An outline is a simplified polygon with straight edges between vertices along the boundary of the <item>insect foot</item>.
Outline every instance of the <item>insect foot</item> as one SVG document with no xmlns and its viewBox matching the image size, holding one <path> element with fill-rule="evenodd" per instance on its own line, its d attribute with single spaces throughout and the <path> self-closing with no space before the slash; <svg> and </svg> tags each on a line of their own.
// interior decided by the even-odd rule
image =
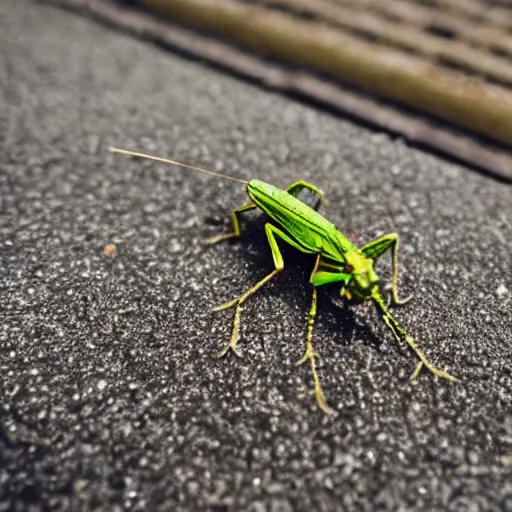
<svg viewBox="0 0 512 512">
<path fill-rule="evenodd" d="M 228 234 L 222 234 L 213 236 L 204 240 L 204 244 L 207 245 L 213 245 L 218 243 L 232 238 L 238 236 L 236 233 L 230 233 Z"/>
<path fill-rule="evenodd" d="M 239 332 L 240 326 L 240 318 L 242 309 L 239 303 L 235 311 L 235 318 L 234 318 L 232 334 L 229 342 L 217 355 L 218 358 L 221 358 L 225 356 L 229 350 L 232 350 L 235 355 L 240 358 L 243 357 L 241 353 L 236 346 L 240 338 Z"/>
<path fill-rule="evenodd" d="M 423 363 L 421 360 L 417 365 L 415 370 L 413 373 L 410 378 L 410 381 L 415 381 L 419 375 L 423 367 Z"/>
<path fill-rule="evenodd" d="M 316 367 L 316 363 L 315 359 L 319 359 L 319 355 L 310 347 L 307 347 L 305 352 L 303 356 L 296 364 L 297 366 L 310 362 L 313 376 L 314 384 L 314 392 L 317 404 L 325 413 L 330 414 L 334 412 L 328 405 L 323 391 L 320 382 L 319 376 Z"/>
<path fill-rule="evenodd" d="M 413 299 L 414 295 L 412 294 L 403 299 L 401 299 L 396 295 L 394 294 L 393 296 L 393 300 L 394 304 L 400 306 L 404 305 Z"/>
<path fill-rule="evenodd" d="M 458 382 L 458 379 L 444 371 L 436 369 L 428 360 L 421 350 L 417 346 L 415 341 L 410 337 L 406 335 L 405 338 L 406 343 L 415 351 L 418 356 L 420 360 L 412 376 L 411 375 L 411 380 L 415 380 L 418 376 L 423 366 L 424 366 L 432 373 L 438 377 L 448 380 L 452 382 Z"/>
</svg>

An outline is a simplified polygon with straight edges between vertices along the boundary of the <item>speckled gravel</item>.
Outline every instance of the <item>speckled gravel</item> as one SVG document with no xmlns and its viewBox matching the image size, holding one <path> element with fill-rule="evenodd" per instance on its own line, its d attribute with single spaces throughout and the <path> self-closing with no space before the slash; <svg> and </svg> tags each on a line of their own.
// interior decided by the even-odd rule
<svg viewBox="0 0 512 512">
<path fill-rule="evenodd" d="M 404 143 L 320 113 L 75 16 L 28 0 L 0 2 L 0 511 L 89 510 L 290 512 L 295 511 L 512 511 L 512 188 L 408 147 Z M 395 342 L 370 304 L 341 310 L 326 292 L 319 295 L 320 314 L 315 334 L 325 392 L 337 414 L 325 417 L 314 404 L 309 368 L 294 366 L 302 354 L 311 291 L 307 282 L 312 261 L 286 250 L 290 269 L 248 301 L 242 317 L 242 359 L 216 360 L 215 354 L 229 338 L 232 311 L 211 314 L 211 307 L 237 295 L 272 269 L 271 257 L 260 233 L 206 249 L 202 239 L 229 229 L 228 212 L 246 201 L 242 186 L 106 152 L 111 144 L 165 155 L 246 178 L 258 177 L 283 187 L 302 177 L 327 192 L 329 218 L 361 244 L 391 230 L 401 234 L 401 293 L 415 293 L 414 301 L 394 312 L 437 366 L 461 378 L 459 385 L 439 381 L 425 372 L 415 385 L 407 381 L 417 361 Z M 389 280 L 389 258 L 382 258 L 378 269 Z M 118 249 L 107 257 L 103 249 L 112 242 Z"/>
</svg>

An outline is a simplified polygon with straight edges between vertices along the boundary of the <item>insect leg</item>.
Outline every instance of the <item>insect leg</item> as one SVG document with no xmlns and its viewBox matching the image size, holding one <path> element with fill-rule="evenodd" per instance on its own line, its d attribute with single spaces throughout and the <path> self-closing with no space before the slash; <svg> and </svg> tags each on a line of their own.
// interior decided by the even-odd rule
<svg viewBox="0 0 512 512">
<path fill-rule="evenodd" d="M 215 312 L 226 309 L 231 307 L 236 306 L 232 334 L 230 341 L 218 355 L 218 357 L 223 357 L 230 349 L 234 351 L 237 356 L 242 357 L 236 347 L 239 340 L 240 316 L 242 309 L 242 305 L 249 297 L 281 271 L 284 267 L 284 262 L 276 240 L 276 236 L 280 238 L 287 243 L 304 252 L 304 248 L 297 243 L 284 232 L 268 222 L 265 226 L 266 233 L 271 249 L 275 267 L 273 271 L 239 297 L 212 309 Z"/>
<path fill-rule="evenodd" d="M 399 299 L 398 294 L 398 256 L 399 236 L 395 233 L 389 233 L 365 245 L 360 249 L 366 257 L 375 260 L 391 247 L 392 249 L 392 293 L 394 302 L 399 305 L 404 304 L 412 298 L 412 295 L 402 300 Z"/>
<path fill-rule="evenodd" d="M 242 212 L 250 210 L 256 208 L 256 205 L 253 203 L 249 203 L 235 210 L 231 214 L 232 221 L 234 230 L 232 233 L 224 234 L 217 235 L 207 239 L 206 242 L 208 245 L 215 244 L 221 241 L 235 237 L 238 237 L 240 234 L 240 226 L 238 218 L 238 214 Z"/>
<path fill-rule="evenodd" d="M 240 338 L 240 318 L 242 309 L 242 305 L 248 297 L 254 293 L 282 270 L 282 268 L 277 268 L 242 295 L 234 300 L 220 306 L 213 308 L 212 311 L 216 312 L 236 305 L 235 314 L 233 324 L 232 334 L 229 343 L 218 353 L 217 357 L 220 358 L 224 356 L 231 348 L 237 357 L 241 358 L 242 356 L 236 346 Z"/>
<path fill-rule="evenodd" d="M 300 181 L 295 182 L 286 189 L 289 194 L 300 200 L 309 206 L 316 211 L 323 210 L 326 202 L 323 192 L 314 186 L 302 180 L 298 180 Z M 310 193 L 307 195 L 303 194 L 305 189 Z"/>
<path fill-rule="evenodd" d="M 396 320 L 387 309 L 383 299 L 377 291 L 371 296 L 375 302 L 380 308 L 383 314 L 383 320 L 390 329 L 397 340 L 400 342 L 402 337 L 420 360 L 410 380 L 415 380 L 424 366 L 436 376 L 455 382 L 458 380 L 446 372 L 436 369 L 429 361 L 423 352 L 412 337 L 408 336 L 404 329 L 400 327 Z"/>
<path fill-rule="evenodd" d="M 317 292 L 316 287 L 313 287 L 313 292 L 311 308 L 308 317 L 308 324 L 306 342 L 306 349 L 302 358 L 298 361 L 297 365 L 301 365 L 310 360 L 310 363 L 313 376 L 315 397 L 318 405 L 324 412 L 328 413 L 332 412 L 327 403 L 321 386 L 316 366 L 316 360 L 314 360 L 320 356 L 314 350 L 312 341 L 314 324 L 317 312 Z"/>
</svg>

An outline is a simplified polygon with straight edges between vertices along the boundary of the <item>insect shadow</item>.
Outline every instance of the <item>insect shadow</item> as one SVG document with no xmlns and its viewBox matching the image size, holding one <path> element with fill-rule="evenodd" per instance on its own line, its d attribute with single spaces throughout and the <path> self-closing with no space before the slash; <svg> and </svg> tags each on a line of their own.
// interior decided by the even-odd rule
<svg viewBox="0 0 512 512">
<path fill-rule="evenodd" d="M 381 345 L 382 339 L 376 335 L 373 327 L 355 316 L 354 307 L 346 305 L 340 295 L 340 285 L 332 284 L 318 287 L 318 309 L 319 313 L 315 329 L 327 328 L 333 334 L 332 339 L 335 343 L 341 346 L 348 346 L 355 338 L 359 338 L 377 348 Z M 228 246 L 239 245 L 242 256 L 249 265 L 249 273 L 255 277 L 250 282 L 257 282 L 265 274 L 274 269 L 269 243 L 265 233 L 264 227 L 266 223 L 277 225 L 269 216 L 257 209 L 256 211 L 244 212 L 240 215 L 241 233 L 239 237 L 225 242 Z M 285 263 L 285 268 L 273 283 L 282 291 L 287 287 L 283 282 L 293 283 L 293 288 L 302 290 L 300 306 L 304 311 L 304 315 L 310 310 L 312 285 L 309 281 L 315 262 L 315 255 L 305 254 L 282 242 L 278 241 L 279 247 Z M 205 220 L 205 224 L 214 226 L 219 230 L 230 231 L 230 222 L 228 217 L 209 216 Z M 289 293 L 285 293 L 286 300 L 290 305 L 295 304 L 297 299 Z M 256 300 L 259 294 L 265 293 L 269 287 L 265 287 L 250 299 Z"/>
</svg>

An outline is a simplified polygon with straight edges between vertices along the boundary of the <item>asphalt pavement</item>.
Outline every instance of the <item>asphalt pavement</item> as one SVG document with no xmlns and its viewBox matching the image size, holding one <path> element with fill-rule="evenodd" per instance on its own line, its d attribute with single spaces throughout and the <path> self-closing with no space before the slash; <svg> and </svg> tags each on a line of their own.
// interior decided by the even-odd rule
<svg viewBox="0 0 512 512">
<path fill-rule="evenodd" d="M 401 141 L 318 111 L 71 14 L 35 2 L 8 0 L 0 6 L 0 511 L 77 510 L 346 511 L 512 511 L 512 188 L 408 146 Z M 240 240 L 206 247 L 205 238 L 230 229 L 229 212 L 248 201 L 242 185 L 107 152 L 110 145 L 166 156 L 245 179 L 258 178 L 282 187 L 302 178 L 326 191 L 328 218 L 360 245 L 393 230 L 401 234 L 399 290 L 415 299 L 392 312 L 437 366 L 460 378 L 457 384 L 441 381 L 424 371 L 414 385 L 408 380 L 416 364 L 415 356 L 396 342 L 370 303 L 347 308 L 329 292 L 320 293 L 315 339 L 323 388 L 335 414 L 325 415 L 315 405 L 309 368 L 294 366 L 303 353 L 311 291 L 308 281 L 312 260 L 285 250 L 287 270 L 248 300 L 242 314 L 242 359 L 214 357 L 230 337 L 232 310 L 214 314 L 210 308 L 238 295 L 273 269 L 271 255 L 257 222 Z M 384 281 L 390 278 L 389 256 L 377 264 Z"/>
</svg>

